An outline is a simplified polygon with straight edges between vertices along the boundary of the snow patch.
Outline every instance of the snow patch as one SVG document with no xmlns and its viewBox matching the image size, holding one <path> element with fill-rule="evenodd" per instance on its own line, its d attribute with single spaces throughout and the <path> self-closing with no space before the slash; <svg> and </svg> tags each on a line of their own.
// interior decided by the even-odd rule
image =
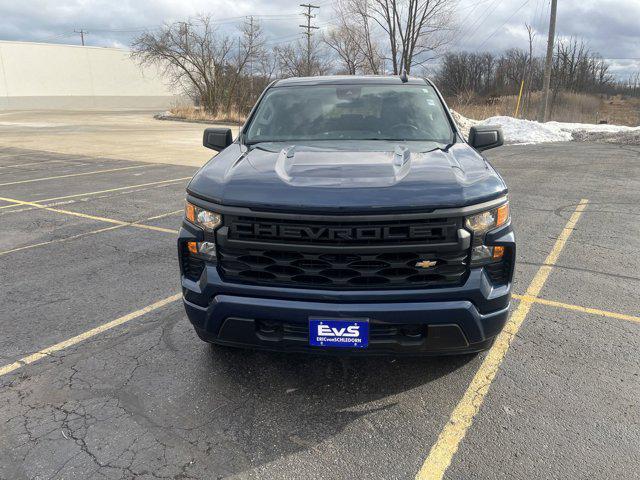
<svg viewBox="0 0 640 480">
<path fill-rule="evenodd" d="M 452 111 L 453 118 L 466 138 L 470 128 L 475 125 L 497 125 L 502 127 L 505 143 L 514 144 L 531 144 L 549 142 L 574 141 L 602 141 L 615 143 L 640 144 L 640 127 L 633 127 L 603 124 L 591 124 L 558 122 L 552 121 L 543 123 L 506 116 L 494 116 L 481 121 L 467 118 L 456 112 Z"/>
<path fill-rule="evenodd" d="M 477 125 L 482 122 L 476 120 L 467 118 L 462 115 L 454 110 L 450 110 L 452 116 L 455 122 L 461 131 L 465 138 L 468 138 L 470 127 Z"/>
<path fill-rule="evenodd" d="M 570 131 L 566 131 L 556 125 L 550 125 L 547 123 L 542 123 L 505 116 L 497 116 L 488 118 L 480 123 L 482 125 L 498 125 L 502 127 L 506 143 L 517 144 L 524 144 L 549 142 L 572 141 L 572 135 Z"/>
</svg>

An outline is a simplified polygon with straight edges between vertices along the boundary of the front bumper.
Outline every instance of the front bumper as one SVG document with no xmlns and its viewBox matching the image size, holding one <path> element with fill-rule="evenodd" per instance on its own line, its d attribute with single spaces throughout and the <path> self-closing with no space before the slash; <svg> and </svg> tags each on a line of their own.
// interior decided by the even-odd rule
<svg viewBox="0 0 640 480">
<path fill-rule="evenodd" d="M 276 287 L 226 282 L 222 279 L 215 264 L 207 263 L 197 281 L 183 276 L 181 281 L 186 312 L 198 335 L 205 341 L 219 344 L 272 350 L 363 355 L 387 354 L 438 355 L 476 352 L 488 348 L 507 321 L 510 301 L 515 251 L 515 239 L 510 224 L 487 235 L 487 244 L 507 246 L 510 265 L 507 282 L 495 285 L 485 268 L 472 268 L 463 285 L 453 287 L 380 290 L 331 290 Z M 368 318 L 370 323 L 369 346 L 365 349 L 321 349 L 309 346 L 309 317 L 338 319 L 343 318 Z M 200 232 L 189 224 L 184 224 L 178 240 L 179 247 L 186 241 L 201 241 Z"/>
</svg>

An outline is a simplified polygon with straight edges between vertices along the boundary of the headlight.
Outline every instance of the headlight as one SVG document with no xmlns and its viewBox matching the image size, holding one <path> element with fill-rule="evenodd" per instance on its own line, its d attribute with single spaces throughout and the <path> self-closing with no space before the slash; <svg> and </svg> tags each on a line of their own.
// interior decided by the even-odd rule
<svg viewBox="0 0 640 480">
<path fill-rule="evenodd" d="M 466 226 L 477 235 L 482 235 L 488 231 L 503 225 L 509 220 L 509 204 L 508 202 L 498 207 L 466 217 Z"/>
<path fill-rule="evenodd" d="M 185 218 L 191 223 L 209 232 L 213 232 L 222 222 L 222 218 L 220 214 L 201 208 L 186 201 L 185 212 Z"/>
<path fill-rule="evenodd" d="M 509 219 L 509 204 L 508 202 L 495 208 L 472 215 L 466 218 L 465 224 L 468 229 L 472 230 L 474 235 L 471 256 L 471 266 L 477 266 L 501 260 L 505 252 L 505 248 L 501 246 L 488 246 L 484 244 L 485 234 L 489 231 L 504 225 Z"/>
</svg>

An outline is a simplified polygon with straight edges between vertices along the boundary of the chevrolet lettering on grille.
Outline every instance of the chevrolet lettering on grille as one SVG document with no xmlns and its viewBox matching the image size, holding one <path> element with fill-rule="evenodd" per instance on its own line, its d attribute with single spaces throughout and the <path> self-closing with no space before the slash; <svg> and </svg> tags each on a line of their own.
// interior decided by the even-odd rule
<svg viewBox="0 0 640 480">
<path fill-rule="evenodd" d="M 443 236 L 443 228 L 426 225 L 377 226 L 345 227 L 295 225 L 258 223 L 244 223 L 236 222 L 231 225 L 231 232 L 234 237 L 248 236 L 267 239 L 328 240 L 352 240 L 356 241 L 373 240 L 396 240 L 413 239 L 417 240 Z"/>
</svg>

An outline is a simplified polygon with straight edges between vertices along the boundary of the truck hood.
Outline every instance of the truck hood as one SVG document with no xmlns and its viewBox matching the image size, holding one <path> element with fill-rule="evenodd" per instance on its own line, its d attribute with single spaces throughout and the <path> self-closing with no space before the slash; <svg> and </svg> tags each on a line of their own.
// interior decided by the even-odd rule
<svg viewBox="0 0 640 480">
<path fill-rule="evenodd" d="M 384 141 L 333 142 L 329 148 L 326 142 L 308 142 L 303 145 L 276 143 L 264 143 L 248 147 L 235 143 L 216 156 L 198 171 L 188 186 L 188 193 L 208 201 L 225 205 L 249 207 L 258 210 L 314 211 L 338 211 L 425 210 L 440 208 L 465 206 L 489 200 L 505 193 L 506 187 L 502 179 L 481 155 L 464 143 L 458 143 L 446 148 L 441 144 L 420 142 L 397 143 Z"/>
</svg>

